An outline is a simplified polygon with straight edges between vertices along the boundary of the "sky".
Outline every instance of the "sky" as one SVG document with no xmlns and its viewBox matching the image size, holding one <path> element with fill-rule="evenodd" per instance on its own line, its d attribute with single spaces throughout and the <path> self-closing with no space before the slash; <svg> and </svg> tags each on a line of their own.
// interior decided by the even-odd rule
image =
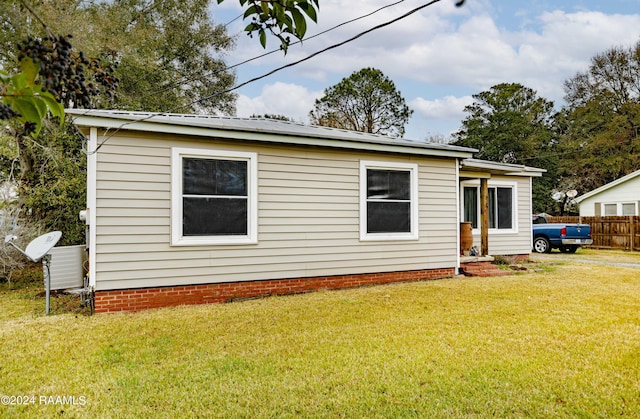
<svg viewBox="0 0 640 419">
<path fill-rule="evenodd" d="M 393 81 L 409 106 L 414 112 L 406 127 L 405 138 L 420 141 L 432 138 L 446 138 L 459 129 L 465 116 L 464 107 L 474 102 L 472 96 L 500 83 L 519 83 L 536 91 L 538 95 L 554 102 L 558 110 L 564 105 L 563 82 L 579 72 L 586 71 L 593 56 L 614 47 L 628 48 L 640 41 L 640 0 L 469 0 L 461 7 L 454 7 L 455 0 L 441 0 L 401 20 L 362 36 L 355 40 L 239 88 L 235 115 L 239 117 L 268 114 L 284 115 L 306 124 L 315 100 L 325 95 L 323 91 L 366 66 L 376 68 Z M 278 51 L 235 67 L 238 85 L 351 38 L 377 25 L 394 19 L 428 2 L 428 0 L 367 0 L 320 0 L 318 24 L 310 23 L 304 43 L 291 46 L 287 54 Z M 236 37 L 236 47 L 222 57 L 228 65 L 235 65 L 277 49 L 280 41 L 270 37 L 264 50 L 256 38 L 250 39 L 242 30 L 247 23 L 235 18 L 242 14 L 238 0 L 227 0 L 211 8 L 215 22 L 227 24 L 228 33 Z M 367 17 L 315 37 L 319 33 L 349 20 L 363 16 L 392 3 L 398 3 Z"/>
</svg>

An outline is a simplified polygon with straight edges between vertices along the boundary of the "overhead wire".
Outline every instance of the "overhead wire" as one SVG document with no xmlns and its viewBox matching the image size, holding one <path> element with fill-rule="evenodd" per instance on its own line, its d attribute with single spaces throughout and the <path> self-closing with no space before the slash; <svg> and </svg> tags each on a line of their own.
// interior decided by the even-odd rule
<svg viewBox="0 0 640 419">
<path fill-rule="evenodd" d="M 244 13 L 241 13 L 241 14 L 237 16 L 223 25 L 223 27 L 227 28 L 230 24 L 239 19 L 243 17 L 244 15 Z"/>
<path fill-rule="evenodd" d="M 401 15 L 357 34 L 341 42 L 329 46 L 296 61 L 283 65 L 261 75 L 248 80 L 235 86 L 195 100 L 187 104 L 174 107 L 162 112 L 150 114 L 145 117 L 125 122 L 114 129 L 114 132 L 106 136 L 108 129 L 105 133 L 106 138 L 96 145 L 95 150 L 83 150 L 88 156 L 97 153 L 103 145 L 117 133 L 121 129 L 129 125 L 146 121 L 158 116 L 165 116 L 183 108 L 190 107 L 199 102 L 210 99 L 216 96 L 228 93 L 232 91 L 269 76 L 284 69 L 289 68 L 311 59 L 321 54 L 344 45 L 360 38 L 365 35 L 390 25 L 408 17 L 423 9 L 441 1 L 442 0 L 432 0 L 428 2 L 416 7 Z M 83 149 L 86 142 L 84 140 Z"/>
<path fill-rule="evenodd" d="M 232 88 L 224 90 L 194 101 L 188 104 L 175 107 L 168 112 L 170 112 L 190 106 L 198 102 L 235 90 L 253 82 L 260 80 L 282 70 L 299 64 L 330 50 L 337 48 L 353 41 L 373 31 L 386 27 L 415 13 L 422 9 L 442 0 L 433 0 L 416 8 L 415 8 L 400 16 L 391 20 L 375 26 L 348 39 L 320 50 L 306 57 L 290 63 L 278 67 L 262 75 L 253 78 L 237 85 Z"/>
<path fill-rule="evenodd" d="M 202 81 L 202 80 L 251 62 L 281 51 L 281 49 L 277 48 L 229 66 L 226 66 L 222 69 L 207 73 L 197 77 L 189 78 L 185 78 L 179 82 L 172 84 L 154 92 L 143 96 L 140 98 L 142 99 L 153 96 L 195 81 Z M 371 16 L 385 9 L 400 4 L 406 0 L 399 0 L 395 2 L 381 7 L 373 11 L 355 18 L 345 21 L 325 30 L 304 39 L 305 42 L 330 32 L 346 25 Z M 298 40 L 291 43 L 290 46 L 292 46 L 303 43 L 303 40 Z M 239 16 L 228 22 L 224 26 L 226 27 L 235 20 L 236 20 L 244 15 L 239 15 Z"/>
</svg>

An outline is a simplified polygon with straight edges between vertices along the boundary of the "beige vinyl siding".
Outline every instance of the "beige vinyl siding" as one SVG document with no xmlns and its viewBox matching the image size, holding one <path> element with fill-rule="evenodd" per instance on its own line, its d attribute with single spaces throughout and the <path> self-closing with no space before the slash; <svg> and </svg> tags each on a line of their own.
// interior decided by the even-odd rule
<svg viewBox="0 0 640 419">
<path fill-rule="evenodd" d="M 98 152 L 96 227 L 96 290 L 334 275 L 455 267 L 457 250 L 456 179 L 456 159 L 401 156 L 388 154 L 341 151 L 319 148 L 293 147 L 226 141 L 208 141 L 159 134 L 153 138 L 122 131 L 108 141 Z M 245 245 L 171 246 L 170 232 L 171 212 L 171 147 L 183 147 L 258 153 L 258 243 Z M 359 160 L 418 163 L 419 176 L 419 241 L 359 241 Z"/>
<path fill-rule="evenodd" d="M 509 232 L 507 233 L 491 230 L 489 234 L 489 254 L 493 256 L 498 255 L 508 255 L 527 254 L 531 253 L 531 244 L 532 226 L 531 218 L 532 212 L 530 199 L 531 195 L 530 177 L 498 176 L 492 176 L 491 180 L 497 182 L 516 182 L 517 194 L 517 203 L 515 202 L 517 214 L 517 229 L 516 233 Z M 474 235 L 474 245 L 480 247 L 480 235 Z"/>
</svg>

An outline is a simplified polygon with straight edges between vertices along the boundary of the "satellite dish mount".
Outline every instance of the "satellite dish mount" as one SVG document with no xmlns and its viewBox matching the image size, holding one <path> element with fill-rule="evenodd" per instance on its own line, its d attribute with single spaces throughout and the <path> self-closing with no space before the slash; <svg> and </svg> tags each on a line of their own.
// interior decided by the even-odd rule
<svg viewBox="0 0 640 419">
<path fill-rule="evenodd" d="M 46 314 L 50 314 L 50 269 L 51 255 L 47 253 L 54 247 L 63 234 L 59 231 L 54 231 L 42 235 L 31 241 L 24 251 L 13 242 L 17 237 L 12 235 L 7 235 L 5 238 L 5 243 L 15 248 L 26 257 L 33 262 L 37 262 L 42 260 L 44 267 L 44 271 L 46 291 Z"/>
</svg>

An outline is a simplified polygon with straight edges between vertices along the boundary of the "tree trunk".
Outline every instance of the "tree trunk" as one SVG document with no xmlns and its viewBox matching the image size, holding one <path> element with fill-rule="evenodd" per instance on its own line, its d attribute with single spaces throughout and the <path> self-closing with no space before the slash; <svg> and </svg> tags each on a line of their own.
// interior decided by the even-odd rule
<svg viewBox="0 0 640 419">
<path fill-rule="evenodd" d="M 19 159 L 20 165 L 20 181 L 27 181 L 30 177 L 33 171 L 34 162 L 34 158 L 32 153 L 30 149 L 26 144 L 26 138 L 20 134 L 15 137 L 18 148 Z"/>
</svg>

